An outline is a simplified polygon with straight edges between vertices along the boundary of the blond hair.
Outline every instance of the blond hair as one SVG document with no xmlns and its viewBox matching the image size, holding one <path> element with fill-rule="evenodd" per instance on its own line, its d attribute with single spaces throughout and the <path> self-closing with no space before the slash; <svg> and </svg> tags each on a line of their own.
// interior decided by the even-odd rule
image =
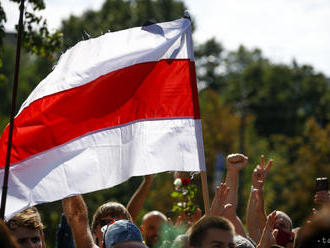
<svg viewBox="0 0 330 248">
<path fill-rule="evenodd" d="M 44 228 L 44 226 L 41 220 L 41 218 L 37 208 L 33 207 L 24 210 L 19 213 L 9 220 L 6 224 L 11 231 L 15 230 L 20 227 L 25 227 L 30 229 L 34 229 L 38 230 L 42 232 Z"/>
</svg>

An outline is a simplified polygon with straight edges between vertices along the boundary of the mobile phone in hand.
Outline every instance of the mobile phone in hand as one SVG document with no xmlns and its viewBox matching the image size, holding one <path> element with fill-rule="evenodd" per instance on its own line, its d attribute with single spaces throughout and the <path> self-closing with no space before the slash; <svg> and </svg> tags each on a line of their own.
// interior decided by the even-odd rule
<svg viewBox="0 0 330 248">
<path fill-rule="evenodd" d="M 316 192 L 323 191 L 328 191 L 328 187 L 329 183 L 328 184 L 328 179 L 327 177 L 324 177 L 320 178 L 316 178 Z"/>
</svg>

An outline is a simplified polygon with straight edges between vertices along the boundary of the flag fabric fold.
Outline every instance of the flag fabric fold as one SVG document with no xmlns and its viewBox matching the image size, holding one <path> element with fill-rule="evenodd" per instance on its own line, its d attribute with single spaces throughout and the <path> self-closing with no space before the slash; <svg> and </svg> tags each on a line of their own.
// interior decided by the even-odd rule
<svg viewBox="0 0 330 248">
<path fill-rule="evenodd" d="M 23 209 L 40 203 L 58 200 L 70 196 L 108 188 L 124 182 L 131 177 L 167 171 L 196 171 L 205 170 L 205 166 L 195 69 L 190 20 L 183 18 L 174 21 L 130 29 L 106 34 L 100 37 L 80 42 L 61 56 L 55 68 L 34 90 L 23 104 L 15 117 L 8 189 L 7 204 L 5 214 L 7 219 Z M 0 184 L 3 179 L 9 128 L 7 126 L 2 135 L 0 141 Z"/>
</svg>

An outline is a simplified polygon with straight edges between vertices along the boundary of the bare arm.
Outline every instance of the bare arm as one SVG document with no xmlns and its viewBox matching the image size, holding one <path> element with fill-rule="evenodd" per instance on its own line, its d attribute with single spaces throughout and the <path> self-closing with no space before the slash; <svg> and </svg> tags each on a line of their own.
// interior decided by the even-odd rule
<svg viewBox="0 0 330 248">
<path fill-rule="evenodd" d="M 272 160 L 269 161 L 266 167 L 265 166 L 264 156 L 262 154 L 261 158 L 260 163 L 254 170 L 252 176 L 252 186 L 249 198 L 247 209 L 247 226 L 249 235 L 257 244 L 261 237 L 262 231 L 265 226 L 267 218 L 264 208 L 264 201 L 263 186 L 267 175 L 272 165 Z"/>
<path fill-rule="evenodd" d="M 251 188 L 251 189 L 248 202 L 246 219 L 247 223 L 247 227 L 250 238 L 256 242 L 256 244 L 260 240 L 263 228 L 266 222 L 266 216 L 264 211 L 263 202 L 258 202 L 259 200 L 260 194 L 264 194 L 255 189 Z"/>
<path fill-rule="evenodd" d="M 222 216 L 230 220 L 234 226 L 235 230 L 236 233 L 246 238 L 246 234 L 241 221 L 234 211 L 231 203 L 226 204 L 226 199 L 230 191 L 229 187 L 225 186 L 227 185 L 222 183 L 216 189 L 215 195 L 212 202 L 211 209 L 211 214 L 214 216 Z"/>
<path fill-rule="evenodd" d="M 226 165 L 227 169 L 226 178 L 225 180 L 226 184 L 230 189 L 227 199 L 227 203 L 231 203 L 233 207 L 233 211 L 236 213 L 238 198 L 239 177 L 239 171 L 247 166 L 248 160 L 248 158 L 242 154 L 231 154 L 227 156 L 227 161 Z"/>
<path fill-rule="evenodd" d="M 62 202 L 63 210 L 68 222 L 71 227 L 76 248 L 98 248 L 98 246 L 94 243 L 90 229 L 89 225 L 87 208 L 85 203 L 81 195 L 77 195 L 79 196 L 75 196 L 63 199 Z"/>
<path fill-rule="evenodd" d="M 136 220 L 138 215 L 142 209 L 143 205 L 152 185 L 154 175 L 146 175 L 143 179 L 143 180 L 139 187 L 133 195 L 127 205 L 127 208 L 132 217 L 133 222 L 137 225 Z"/>
<path fill-rule="evenodd" d="M 238 202 L 238 198 L 239 176 L 239 171 L 247 166 L 248 162 L 248 158 L 242 154 L 231 154 L 227 156 L 227 161 L 226 165 L 227 169 L 226 180 L 226 185 L 230 188 L 226 202 L 232 205 L 224 214 L 224 217 L 228 218 L 233 224 L 235 228 L 235 232 L 243 237 L 247 237 L 241 219 L 237 215 L 236 211 Z"/>
</svg>

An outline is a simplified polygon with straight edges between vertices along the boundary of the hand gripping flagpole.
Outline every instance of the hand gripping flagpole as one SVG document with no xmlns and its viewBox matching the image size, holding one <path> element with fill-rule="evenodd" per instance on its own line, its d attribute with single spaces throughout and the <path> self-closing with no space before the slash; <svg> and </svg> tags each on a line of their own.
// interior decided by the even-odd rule
<svg viewBox="0 0 330 248">
<path fill-rule="evenodd" d="M 2 192 L 1 201 L 0 218 L 4 220 L 6 202 L 8 187 L 8 183 L 9 171 L 10 161 L 12 142 L 12 137 L 14 125 L 14 118 L 16 110 L 16 103 L 18 83 L 20 58 L 21 43 L 23 28 L 23 22 L 24 4 L 24 0 L 21 0 L 20 7 L 20 13 L 18 27 L 18 32 L 16 48 L 16 59 L 14 77 L 14 82 L 12 96 L 11 110 L 10 119 L 9 134 L 8 138 L 6 158 L 5 171 L 4 175 Z"/>
<path fill-rule="evenodd" d="M 204 206 L 205 214 L 206 216 L 210 216 L 211 214 L 210 208 L 210 204 L 208 188 L 207 178 L 206 169 L 204 170 L 206 171 L 201 171 L 201 176 L 202 190 Z M 190 20 L 191 21 L 190 15 L 188 11 L 186 10 L 184 13 L 184 18 L 186 18 Z"/>
</svg>

